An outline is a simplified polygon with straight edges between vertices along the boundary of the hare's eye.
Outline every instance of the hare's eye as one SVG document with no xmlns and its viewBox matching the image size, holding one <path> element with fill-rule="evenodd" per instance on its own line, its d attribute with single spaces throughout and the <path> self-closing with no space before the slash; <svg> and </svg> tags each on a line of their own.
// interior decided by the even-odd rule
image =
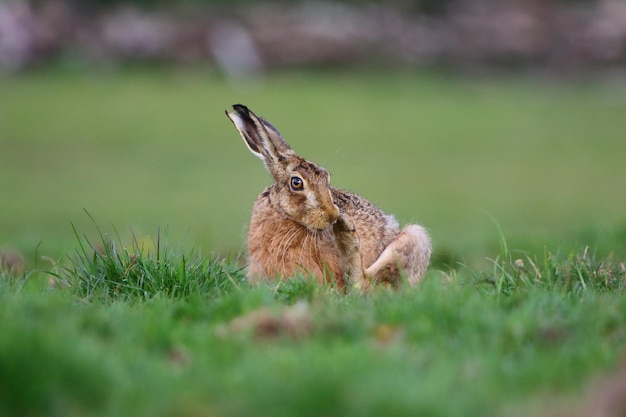
<svg viewBox="0 0 626 417">
<path fill-rule="evenodd" d="M 304 182 L 300 177 L 294 176 L 292 176 L 290 182 L 290 186 L 292 190 L 297 191 L 303 190 L 304 186 Z"/>
</svg>

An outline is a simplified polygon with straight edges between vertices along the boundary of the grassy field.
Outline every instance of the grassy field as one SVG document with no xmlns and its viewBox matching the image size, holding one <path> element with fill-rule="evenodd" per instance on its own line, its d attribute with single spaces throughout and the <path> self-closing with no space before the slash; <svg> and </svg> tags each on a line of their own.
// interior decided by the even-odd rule
<svg viewBox="0 0 626 417">
<path fill-rule="evenodd" d="M 32 273 L 26 279 L 6 274 L 0 277 L 0 415 L 18 416 L 291 416 L 374 416 L 383 415 L 406 416 L 557 416 L 624 415 L 623 402 L 610 393 L 620 392 L 626 370 L 617 367 L 626 346 L 626 298 L 624 294 L 626 275 L 623 263 L 597 260 L 585 252 L 571 257 L 547 256 L 542 264 L 517 266 L 505 251 L 490 275 L 464 273 L 447 275 L 432 270 L 421 286 L 394 291 L 380 288 L 367 297 L 340 293 L 298 277 L 281 285 L 250 287 L 235 264 L 176 252 L 159 244 L 159 252 L 145 253 L 139 245 L 125 248 L 106 238 L 99 243 L 82 240 L 66 266 L 49 274 Z M 89 245 L 102 248 L 95 256 Z"/>
<path fill-rule="evenodd" d="M 544 84 L 530 80 L 470 81 L 448 77 L 382 74 L 298 75 L 275 76 L 255 85 L 235 86 L 216 77 L 199 73 L 138 72 L 86 75 L 47 73 L 0 80 L 0 186 L 5 197 L 0 202 L 0 246 L 14 246 L 32 256 L 34 246 L 41 243 L 40 252 L 58 257 L 75 245 L 70 221 L 86 233 L 94 233 L 84 209 L 93 215 L 101 226 L 154 237 L 159 227 L 187 248 L 202 247 L 206 252 L 235 253 L 244 245 L 245 227 L 254 198 L 270 181 L 260 162 L 248 152 L 223 112 L 231 103 L 242 102 L 274 123 L 298 152 L 330 169 L 336 186 L 361 193 L 398 217 L 401 222 L 418 221 L 431 231 L 438 254 L 454 261 L 476 262 L 498 251 L 498 232 L 491 219 L 498 221 L 513 248 L 542 253 L 546 244 L 553 250 L 589 246 L 605 253 L 626 254 L 626 169 L 622 160 L 626 152 L 626 103 L 622 92 L 589 83 L 577 86 Z"/>
<path fill-rule="evenodd" d="M 470 80 L 433 75 L 387 74 L 281 74 L 254 84 L 236 85 L 209 74 L 161 71 L 93 73 L 44 72 L 0 80 L 0 253 L 20 253 L 27 263 L 0 269 L 0 416 L 288 416 L 293 415 L 556 416 L 623 415 L 625 408 L 610 395 L 623 389 L 626 340 L 626 211 L 626 125 L 624 92 L 595 83 L 557 84 L 526 79 Z M 239 255 L 244 245 L 245 226 L 254 198 L 270 181 L 260 162 L 248 152 L 222 111 L 240 101 L 273 122 L 297 151 L 332 171 L 334 184 L 365 195 L 404 222 L 418 221 L 430 229 L 436 247 L 433 267 L 419 287 L 392 291 L 381 288 L 366 297 L 339 293 L 299 277 L 282 285 L 248 286 Z"/>
</svg>

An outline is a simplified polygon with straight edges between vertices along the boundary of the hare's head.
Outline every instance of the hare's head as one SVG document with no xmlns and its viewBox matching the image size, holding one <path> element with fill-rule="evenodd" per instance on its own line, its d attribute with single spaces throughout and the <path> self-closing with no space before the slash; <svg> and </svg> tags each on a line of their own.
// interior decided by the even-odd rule
<svg viewBox="0 0 626 417">
<path fill-rule="evenodd" d="M 227 116 L 231 119 L 250 151 L 262 160 L 274 180 L 274 184 L 270 190 L 272 202 L 289 218 L 301 224 L 311 230 L 323 230 L 331 226 L 339 218 L 339 211 L 332 198 L 330 186 L 330 176 L 327 170 L 298 156 L 271 124 L 262 118 L 257 116 L 245 106 L 238 104 L 233 106 L 233 111 L 226 111 Z"/>
</svg>

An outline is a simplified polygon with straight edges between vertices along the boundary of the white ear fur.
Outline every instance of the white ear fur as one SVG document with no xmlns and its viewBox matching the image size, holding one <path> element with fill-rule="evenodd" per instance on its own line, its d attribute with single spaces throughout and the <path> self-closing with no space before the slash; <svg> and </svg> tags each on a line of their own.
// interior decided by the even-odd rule
<svg viewBox="0 0 626 417">
<path fill-rule="evenodd" d="M 229 118 L 233 123 L 249 150 L 256 156 L 266 163 L 266 159 L 255 145 L 251 138 L 249 138 L 245 128 L 245 123 L 243 120 L 236 112 L 226 111 L 226 113 Z"/>
</svg>

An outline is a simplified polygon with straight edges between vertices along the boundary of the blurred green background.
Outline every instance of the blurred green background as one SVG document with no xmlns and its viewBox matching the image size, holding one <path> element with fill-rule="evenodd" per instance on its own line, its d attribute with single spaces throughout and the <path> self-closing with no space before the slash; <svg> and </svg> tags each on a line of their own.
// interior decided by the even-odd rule
<svg viewBox="0 0 626 417">
<path fill-rule="evenodd" d="M 145 68 L 103 72 L 51 70 L 29 72 L 0 79 L 0 247 L 17 249 L 31 258 L 35 252 L 57 258 L 76 246 L 71 224 L 90 237 L 97 231 L 85 211 L 92 215 L 103 230 L 129 238 L 131 230 L 139 236 L 156 237 L 159 228 L 173 245 L 233 256 L 245 247 L 245 228 L 255 197 L 271 182 L 261 162 L 249 153 L 223 111 L 232 104 L 241 102 L 271 121 L 300 154 L 331 170 L 333 185 L 362 194 L 403 222 L 420 222 L 430 230 L 435 246 L 435 263 L 455 265 L 457 261 L 478 264 L 498 253 L 499 235 L 493 219 L 500 225 L 510 248 L 537 253 L 585 246 L 623 258 L 626 250 L 626 103 L 624 91 L 598 81 L 561 82 L 524 76 L 464 77 L 437 72 L 340 70 L 276 72 L 250 82 L 229 80 L 213 71 Z"/>
</svg>

